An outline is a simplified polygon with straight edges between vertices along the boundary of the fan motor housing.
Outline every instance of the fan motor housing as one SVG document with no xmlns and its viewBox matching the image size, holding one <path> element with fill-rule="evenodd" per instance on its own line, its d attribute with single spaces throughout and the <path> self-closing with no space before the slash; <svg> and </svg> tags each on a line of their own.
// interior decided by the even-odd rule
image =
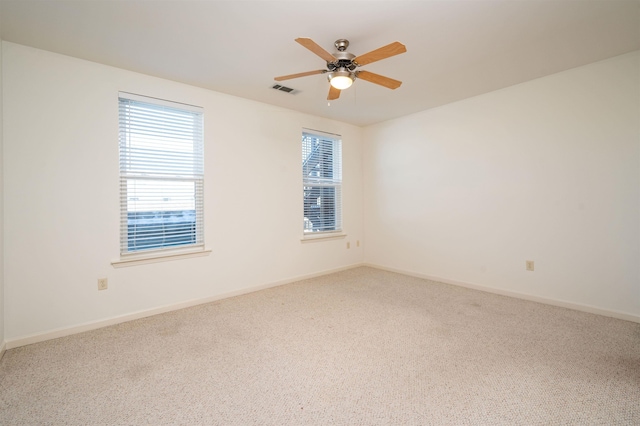
<svg viewBox="0 0 640 426">
<path fill-rule="evenodd" d="M 344 68 L 350 71 L 354 71 L 356 69 L 356 65 L 353 61 L 355 55 L 345 51 L 340 51 L 333 54 L 337 61 L 327 63 L 327 67 L 330 71 L 334 71 L 340 68 Z"/>
</svg>

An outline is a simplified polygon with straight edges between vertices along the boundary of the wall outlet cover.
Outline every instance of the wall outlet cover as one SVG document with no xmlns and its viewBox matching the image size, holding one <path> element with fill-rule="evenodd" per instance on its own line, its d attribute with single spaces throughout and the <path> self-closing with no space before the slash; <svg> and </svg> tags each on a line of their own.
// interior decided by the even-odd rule
<svg viewBox="0 0 640 426">
<path fill-rule="evenodd" d="M 102 279 L 98 279 L 98 290 L 104 290 L 108 289 L 108 282 L 107 278 L 100 278 Z"/>
</svg>

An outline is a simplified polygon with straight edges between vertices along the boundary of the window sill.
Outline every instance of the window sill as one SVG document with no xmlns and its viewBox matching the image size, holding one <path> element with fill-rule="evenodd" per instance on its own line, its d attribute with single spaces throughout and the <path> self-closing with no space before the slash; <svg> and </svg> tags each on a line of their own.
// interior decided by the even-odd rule
<svg viewBox="0 0 640 426">
<path fill-rule="evenodd" d="M 211 253 L 212 249 L 203 249 L 202 248 L 195 250 L 180 250 L 158 253 L 124 255 L 118 260 L 111 261 L 112 267 L 117 268 L 126 267 L 138 265 L 177 260 L 182 259 L 207 256 Z"/>
<path fill-rule="evenodd" d="M 342 239 L 348 235 L 344 233 L 322 233 L 320 234 L 316 234 L 304 235 L 300 242 L 304 243 L 315 242 Z"/>
</svg>

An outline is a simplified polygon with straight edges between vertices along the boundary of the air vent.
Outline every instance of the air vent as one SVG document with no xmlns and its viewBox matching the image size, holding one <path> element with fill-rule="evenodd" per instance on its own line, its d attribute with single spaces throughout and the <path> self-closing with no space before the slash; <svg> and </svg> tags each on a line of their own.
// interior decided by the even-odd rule
<svg viewBox="0 0 640 426">
<path fill-rule="evenodd" d="M 296 91 L 295 89 L 284 86 L 277 84 L 275 84 L 272 88 L 277 90 L 292 94 L 296 93 Z"/>
</svg>

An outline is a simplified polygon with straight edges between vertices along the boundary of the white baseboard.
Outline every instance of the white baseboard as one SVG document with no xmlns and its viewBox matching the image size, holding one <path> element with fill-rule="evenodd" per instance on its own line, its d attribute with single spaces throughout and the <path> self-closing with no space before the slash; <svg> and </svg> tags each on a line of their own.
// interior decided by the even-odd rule
<svg viewBox="0 0 640 426">
<path fill-rule="evenodd" d="M 7 348 L 6 347 L 6 342 L 3 341 L 1 345 L 0 346 L 0 359 L 1 361 Z"/>
<path fill-rule="evenodd" d="M 515 298 L 576 310 L 638 323 L 640 323 L 640 316 L 623 312 L 609 310 L 581 304 L 536 296 L 528 294 L 494 288 L 476 284 L 460 281 L 409 271 L 364 262 L 361 266 L 365 266 L 429 280 L 463 287 Z"/>
<path fill-rule="evenodd" d="M 640 324 L 640 316 L 560 300 L 550 299 L 522 293 L 494 288 L 445 278 L 368 263 L 357 263 L 342 267 L 320 271 L 315 273 L 298 276 L 274 282 L 259 285 L 200 299 L 195 299 L 111 318 L 85 323 L 80 325 L 56 329 L 45 332 L 7 340 L 0 345 L 0 360 L 6 350 L 35 343 L 80 333 L 130 321 L 211 302 L 250 293 L 261 290 L 321 276 L 358 267 L 365 266 L 438 282 L 449 284 L 487 292 L 586 312 L 634 322 Z"/>
<path fill-rule="evenodd" d="M 182 302 L 127 314 L 103 320 L 94 321 L 75 326 L 59 328 L 44 332 L 7 340 L 2 347 L 2 351 L 9 349 L 84 332 L 143 318 L 164 313 L 241 295 L 294 282 L 321 276 L 354 268 L 364 265 L 361 263 L 351 265 L 294 277 L 278 281 L 245 288 L 238 290 L 200 299 L 194 299 Z"/>
</svg>

